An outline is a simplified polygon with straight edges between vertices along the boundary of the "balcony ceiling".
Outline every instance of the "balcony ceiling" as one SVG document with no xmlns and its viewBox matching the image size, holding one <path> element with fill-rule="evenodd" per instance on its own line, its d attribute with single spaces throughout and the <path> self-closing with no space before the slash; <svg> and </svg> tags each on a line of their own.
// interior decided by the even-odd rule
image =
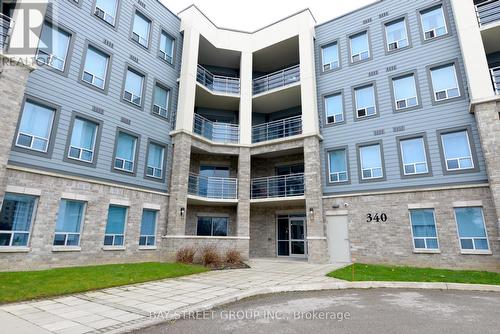
<svg viewBox="0 0 500 334">
<path fill-rule="evenodd" d="M 207 39 L 202 36 L 200 36 L 198 63 L 199 64 L 208 65 L 222 67 L 226 68 L 239 69 L 240 65 L 241 53 L 236 51 L 223 49 L 219 49 L 210 43 Z"/>
<path fill-rule="evenodd" d="M 196 89 L 195 107 L 208 108 L 222 110 L 226 110 L 235 111 L 239 110 L 239 97 L 218 95 L 213 94 L 206 89 L 197 84 Z"/>
<path fill-rule="evenodd" d="M 297 36 L 258 51 L 253 54 L 253 72 L 270 73 L 300 63 L 299 52 L 299 38 Z"/>
<path fill-rule="evenodd" d="M 487 29 L 482 30 L 482 36 L 486 54 L 488 54 L 500 51 L 500 21 L 495 24 Z"/>
<path fill-rule="evenodd" d="M 253 101 L 253 112 L 260 113 L 271 113 L 279 110 L 283 110 L 301 105 L 301 88 L 300 83 L 288 87 L 279 89 L 275 91 L 271 91 L 270 93 L 265 93 L 254 98 Z"/>
</svg>

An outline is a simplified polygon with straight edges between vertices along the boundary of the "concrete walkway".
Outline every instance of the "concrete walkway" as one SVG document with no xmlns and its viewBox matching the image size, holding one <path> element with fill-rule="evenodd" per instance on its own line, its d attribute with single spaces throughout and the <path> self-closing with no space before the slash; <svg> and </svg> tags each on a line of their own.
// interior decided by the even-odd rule
<svg viewBox="0 0 500 334">
<path fill-rule="evenodd" d="M 206 309 L 216 305 L 250 296 L 260 289 L 281 290 L 285 291 L 289 288 L 306 285 L 319 286 L 336 280 L 324 276 L 341 265 L 314 265 L 306 262 L 274 259 L 256 259 L 249 262 L 251 269 L 245 269 L 208 272 L 196 275 L 108 289 L 33 302 L 10 304 L 0 307 L 0 321 L 3 330 L 11 334 L 68 333 L 74 334 L 85 333 L 117 333 L 154 324 L 163 320 L 150 316 L 152 313 L 172 316 L 173 312 L 183 312 L 183 310 Z"/>
</svg>

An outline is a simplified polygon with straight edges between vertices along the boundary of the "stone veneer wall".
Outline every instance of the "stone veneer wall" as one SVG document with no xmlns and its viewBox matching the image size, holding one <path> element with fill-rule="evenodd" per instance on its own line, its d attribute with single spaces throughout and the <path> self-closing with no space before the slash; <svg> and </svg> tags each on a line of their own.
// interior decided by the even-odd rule
<svg viewBox="0 0 500 334">
<path fill-rule="evenodd" d="M 214 217 L 220 216 L 221 217 L 229 217 L 228 236 L 236 236 L 237 228 L 237 216 L 236 207 L 224 206 L 210 206 L 188 205 L 187 209 L 186 220 L 186 228 L 185 235 L 196 236 L 197 232 L 197 216 L 204 215 Z"/>
<path fill-rule="evenodd" d="M 404 265 L 412 265 L 425 267 L 460 268 L 475 268 L 485 270 L 500 270 L 500 248 L 496 236 L 498 232 L 497 218 L 490 191 L 487 186 L 442 190 L 398 192 L 398 193 L 349 196 L 324 199 L 323 203 L 325 211 L 332 210 L 332 205 L 340 205 L 341 210 L 345 210 L 344 203 L 348 203 L 349 236 L 351 255 L 358 263 L 374 263 Z M 468 202 L 476 207 L 478 201 L 482 202 L 488 236 L 492 255 L 466 255 L 460 253 L 459 243 L 454 215 L 454 202 Z M 424 207 L 430 207 L 434 208 L 441 254 L 418 254 L 413 252 L 412 236 L 408 208 L 408 204 L 420 204 Z M 386 213 L 389 221 L 367 223 L 366 218 L 367 213 Z"/>
<path fill-rule="evenodd" d="M 164 261 L 159 250 L 162 244 L 161 236 L 166 233 L 166 223 L 168 207 L 168 196 L 158 193 L 67 178 L 60 175 L 52 176 L 13 169 L 7 169 L 7 186 L 19 193 L 26 192 L 41 191 L 38 202 L 36 214 L 33 224 L 28 253 L 0 253 L 0 270 L 23 270 L 56 267 L 113 263 L 157 261 Z M 60 201 L 63 196 L 63 192 L 65 197 L 69 193 L 88 198 L 81 238 L 81 250 L 76 252 L 69 252 L 53 251 L 53 243 L 55 227 Z M 129 201 L 128 218 L 125 233 L 125 250 L 103 251 L 103 245 L 108 207 L 111 200 Z M 154 250 L 140 250 L 138 246 L 143 206 L 153 205 L 160 207 L 156 233 L 158 249 Z"/>
<path fill-rule="evenodd" d="M 202 238 L 193 236 L 175 237 L 166 236 L 162 241 L 162 259 L 169 261 L 175 261 L 176 253 L 178 250 L 184 247 L 194 247 L 197 251 L 196 256 L 199 256 L 201 249 L 207 246 L 215 246 L 220 255 L 223 256 L 227 250 L 235 249 L 239 251 L 245 261 L 249 259 L 249 240 L 247 239 L 234 237 L 232 238 Z"/>
</svg>

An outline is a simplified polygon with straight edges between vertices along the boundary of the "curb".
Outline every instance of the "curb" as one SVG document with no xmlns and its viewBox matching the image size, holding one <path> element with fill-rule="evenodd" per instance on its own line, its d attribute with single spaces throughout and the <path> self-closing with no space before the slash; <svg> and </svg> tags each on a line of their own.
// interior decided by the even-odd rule
<svg viewBox="0 0 500 334">
<path fill-rule="evenodd" d="M 309 284 L 274 286 L 273 287 L 255 288 L 240 292 L 211 301 L 201 303 L 170 311 L 170 313 L 185 314 L 207 311 L 211 309 L 252 297 L 269 294 L 289 292 L 301 292 L 331 290 L 364 289 L 375 289 L 382 288 L 405 289 L 438 290 L 461 291 L 496 292 L 500 292 L 500 285 L 469 284 L 453 283 L 411 282 L 391 282 L 369 281 L 360 282 L 334 281 L 334 282 Z M 120 328 L 109 332 L 115 334 L 127 333 L 131 331 L 153 326 L 175 320 L 177 315 L 173 314 L 172 316 L 156 319 L 138 324 Z"/>
</svg>

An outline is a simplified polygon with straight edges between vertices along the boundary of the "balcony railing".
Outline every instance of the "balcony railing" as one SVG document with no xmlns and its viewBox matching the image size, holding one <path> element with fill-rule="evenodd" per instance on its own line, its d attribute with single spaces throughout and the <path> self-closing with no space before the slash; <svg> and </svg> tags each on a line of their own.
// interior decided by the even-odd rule
<svg viewBox="0 0 500 334">
<path fill-rule="evenodd" d="M 235 124 L 213 122 L 209 120 L 198 114 L 194 114 L 193 132 L 204 137 L 214 142 L 223 143 L 239 143 L 239 125 Z"/>
<path fill-rule="evenodd" d="M 210 72 L 200 65 L 198 65 L 197 74 L 197 81 L 205 87 L 210 90 L 214 92 L 227 94 L 234 95 L 240 95 L 240 79 L 238 78 L 221 76 L 215 75 Z"/>
<path fill-rule="evenodd" d="M 257 78 L 253 80 L 253 93 L 254 95 L 274 89 L 286 86 L 296 82 L 300 81 L 300 65 L 296 65 L 286 69 L 275 72 L 268 75 Z"/>
<path fill-rule="evenodd" d="M 298 135 L 302 134 L 302 120 L 301 116 L 296 116 L 284 119 L 267 123 L 256 125 L 252 127 L 252 142 L 255 143 L 266 141 Z"/>
<path fill-rule="evenodd" d="M 290 197 L 303 196 L 305 191 L 304 180 L 304 173 L 299 174 L 292 174 L 288 175 L 259 178 L 251 180 L 251 198 L 254 199 L 279 198 L 286 198 Z"/>
<path fill-rule="evenodd" d="M 476 5 L 476 10 L 478 19 L 480 26 L 483 26 L 496 21 L 500 21 L 500 0 L 492 0 L 483 2 Z"/>
<path fill-rule="evenodd" d="M 5 49 L 9 41 L 9 39 L 13 25 L 14 21 L 9 17 L 1 13 L 0 14 L 0 51 L 6 50 Z"/>
<path fill-rule="evenodd" d="M 192 195 L 206 198 L 211 199 L 237 199 L 238 197 L 237 187 L 238 181 L 236 178 L 230 178 L 208 177 L 201 176 L 196 174 L 191 173 L 189 174 L 188 189 L 188 194 Z"/>
<path fill-rule="evenodd" d="M 500 65 L 499 67 L 491 68 L 490 70 L 494 87 L 496 94 L 500 95 Z"/>
</svg>

